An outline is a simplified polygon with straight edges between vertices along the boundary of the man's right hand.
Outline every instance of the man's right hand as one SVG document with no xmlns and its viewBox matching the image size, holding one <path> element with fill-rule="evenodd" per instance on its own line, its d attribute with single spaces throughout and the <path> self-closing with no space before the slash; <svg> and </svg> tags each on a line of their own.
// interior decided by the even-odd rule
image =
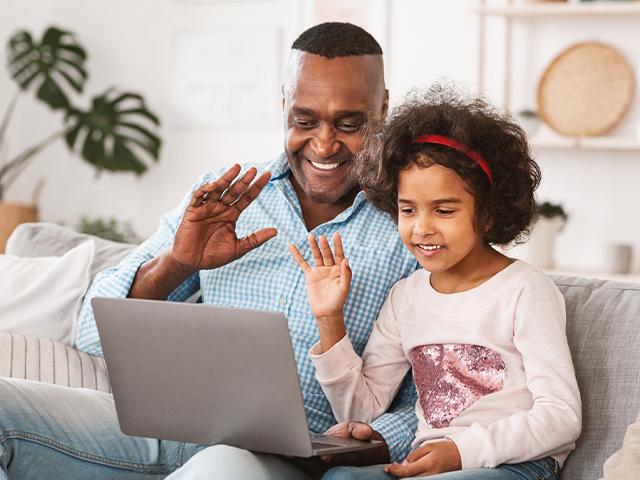
<svg viewBox="0 0 640 480">
<path fill-rule="evenodd" d="M 271 173 L 265 172 L 251 185 L 258 172 L 255 168 L 250 168 L 240 179 L 236 181 L 241 169 L 239 165 L 234 165 L 218 179 L 202 186 L 194 192 L 176 233 L 172 247 L 160 255 L 142 264 L 136 274 L 128 294 L 128 298 L 164 299 L 192 274 L 199 270 L 211 269 L 219 267 L 231 262 L 274 237 L 278 232 L 273 228 L 265 228 L 238 239 L 235 230 L 238 217 L 259 194 L 269 180 Z"/>
<path fill-rule="evenodd" d="M 176 233 L 170 255 L 173 261 L 193 272 L 221 267 L 239 258 L 277 235 L 276 228 L 265 228 L 252 233 L 240 239 L 236 236 L 236 223 L 240 215 L 257 197 L 269 180 L 271 173 L 265 172 L 252 183 L 257 174 L 256 167 L 250 168 L 241 178 L 237 179 L 241 169 L 236 163 L 219 178 L 195 190 Z"/>
</svg>

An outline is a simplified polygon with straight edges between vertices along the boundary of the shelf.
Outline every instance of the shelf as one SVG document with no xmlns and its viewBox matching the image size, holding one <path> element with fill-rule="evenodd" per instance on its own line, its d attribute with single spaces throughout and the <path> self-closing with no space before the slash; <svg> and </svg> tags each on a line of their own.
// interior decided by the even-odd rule
<svg viewBox="0 0 640 480">
<path fill-rule="evenodd" d="M 529 140 L 534 149 L 561 150 L 580 149 L 584 150 L 640 152 L 640 141 L 629 139 L 598 137 L 534 137 Z"/>
<path fill-rule="evenodd" d="M 569 4 L 565 3 L 557 4 L 539 4 L 498 7 L 482 7 L 473 9 L 474 13 L 481 15 L 508 17 L 514 18 L 525 17 L 600 17 L 605 16 L 612 17 L 627 18 L 631 16 L 640 16 L 640 2 L 636 1 L 634 2 L 618 3 L 604 2 L 600 3 L 590 2 L 582 4 Z"/>
</svg>

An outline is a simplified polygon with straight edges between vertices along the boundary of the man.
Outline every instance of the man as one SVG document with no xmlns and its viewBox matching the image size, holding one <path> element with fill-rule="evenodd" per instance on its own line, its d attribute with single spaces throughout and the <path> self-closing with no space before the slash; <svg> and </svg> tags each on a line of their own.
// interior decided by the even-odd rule
<svg viewBox="0 0 640 480">
<path fill-rule="evenodd" d="M 101 296 L 185 300 L 201 289 L 203 303 L 285 312 L 287 316 L 310 429 L 320 433 L 336 423 L 330 407 L 315 379 L 308 352 L 318 335 L 307 301 L 304 281 L 287 248 L 293 242 L 308 258 L 307 233 L 330 236 L 339 230 L 354 273 L 351 301 L 345 307 L 346 324 L 353 344 L 361 354 L 379 310 L 392 284 L 416 269 L 415 259 L 402 247 L 392 220 L 367 203 L 351 174 L 354 156 L 361 148 L 364 125 L 370 120 L 379 120 L 387 113 L 388 97 L 384 84 L 381 50 L 374 38 L 357 26 L 329 22 L 307 30 L 294 42 L 283 88 L 283 106 L 285 126 L 285 154 L 273 162 L 248 168 L 240 176 L 240 166 L 204 175 L 185 198 L 181 206 L 163 217 L 158 231 L 117 266 L 98 275 L 86 296 L 78 327 L 77 347 L 92 354 L 102 354 L 89 300 Z M 23 382 L 1 382 L 0 391 L 1 465 L 14 478 L 53 478 L 52 471 L 59 472 L 59 478 L 156 478 L 175 471 L 171 478 L 253 478 L 315 478 L 316 463 L 251 452 L 223 445 L 209 447 L 125 436 L 119 431 L 111 395 Z M 413 386 L 407 381 L 389 412 L 372 422 L 371 428 L 361 425 L 350 433 L 357 438 L 383 438 L 385 448 L 332 459 L 332 463 L 377 463 L 403 459 L 408 452 L 415 425 Z"/>
</svg>

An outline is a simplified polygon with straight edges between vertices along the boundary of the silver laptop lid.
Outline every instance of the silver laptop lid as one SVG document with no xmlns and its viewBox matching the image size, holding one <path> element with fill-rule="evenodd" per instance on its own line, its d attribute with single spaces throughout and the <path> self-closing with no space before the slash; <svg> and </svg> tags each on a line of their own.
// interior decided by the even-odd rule
<svg viewBox="0 0 640 480">
<path fill-rule="evenodd" d="M 311 443 L 286 319 L 282 313 L 216 307 L 207 305 L 146 300 L 94 298 L 92 304 L 110 378 L 120 426 L 125 434 L 206 444 L 223 443 L 255 451 L 305 457 L 312 456 Z"/>
</svg>

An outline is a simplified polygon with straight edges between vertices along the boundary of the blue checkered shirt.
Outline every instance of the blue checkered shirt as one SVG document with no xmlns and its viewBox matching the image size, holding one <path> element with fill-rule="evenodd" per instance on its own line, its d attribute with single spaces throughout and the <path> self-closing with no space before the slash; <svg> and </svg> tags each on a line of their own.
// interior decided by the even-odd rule
<svg viewBox="0 0 640 480">
<path fill-rule="evenodd" d="M 287 158 L 283 155 L 272 163 L 255 165 L 259 171 L 270 170 L 272 177 L 259 196 L 240 216 L 237 223 L 237 233 L 239 238 L 264 227 L 275 227 L 279 231 L 277 236 L 238 260 L 217 269 L 198 272 L 189 278 L 168 296 L 169 301 L 183 301 L 192 296 L 201 288 L 202 302 L 213 305 L 284 312 L 287 318 L 309 425 L 311 431 L 322 432 L 337 422 L 316 378 L 308 351 L 319 339 L 318 330 L 307 300 L 304 276 L 288 251 L 288 245 L 293 242 L 309 262 L 311 257 L 307 241 L 308 231 L 304 222 L 300 205 L 289 179 Z M 363 192 L 359 192 L 351 206 L 332 220 L 313 229 L 312 234 L 330 236 L 338 230 L 343 240 L 344 250 L 353 271 L 351 290 L 345 309 L 345 325 L 356 352 L 361 355 L 383 302 L 394 283 L 417 269 L 416 260 L 402 245 L 393 220 L 366 201 Z M 96 276 L 85 298 L 77 329 L 76 345 L 81 350 L 94 355 L 103 355 L 90 303 L 93 296 L 126 298 L 140 264 L 157 256 L 170 247 L 194 188 L 221 176 L 221 170 L 203 175 L 177 208 L 163 216 L 158 231 L 126 257 L 118 266 L 105 270 Z M 382 434 L 389 448 L 392 460 L 401 460 L 408 454 L 417 422 L 414 410 L 416 396 L 413 383 L 409 374 L 389 411 L 372 422 L 374 429 Z"/>
</svg>

